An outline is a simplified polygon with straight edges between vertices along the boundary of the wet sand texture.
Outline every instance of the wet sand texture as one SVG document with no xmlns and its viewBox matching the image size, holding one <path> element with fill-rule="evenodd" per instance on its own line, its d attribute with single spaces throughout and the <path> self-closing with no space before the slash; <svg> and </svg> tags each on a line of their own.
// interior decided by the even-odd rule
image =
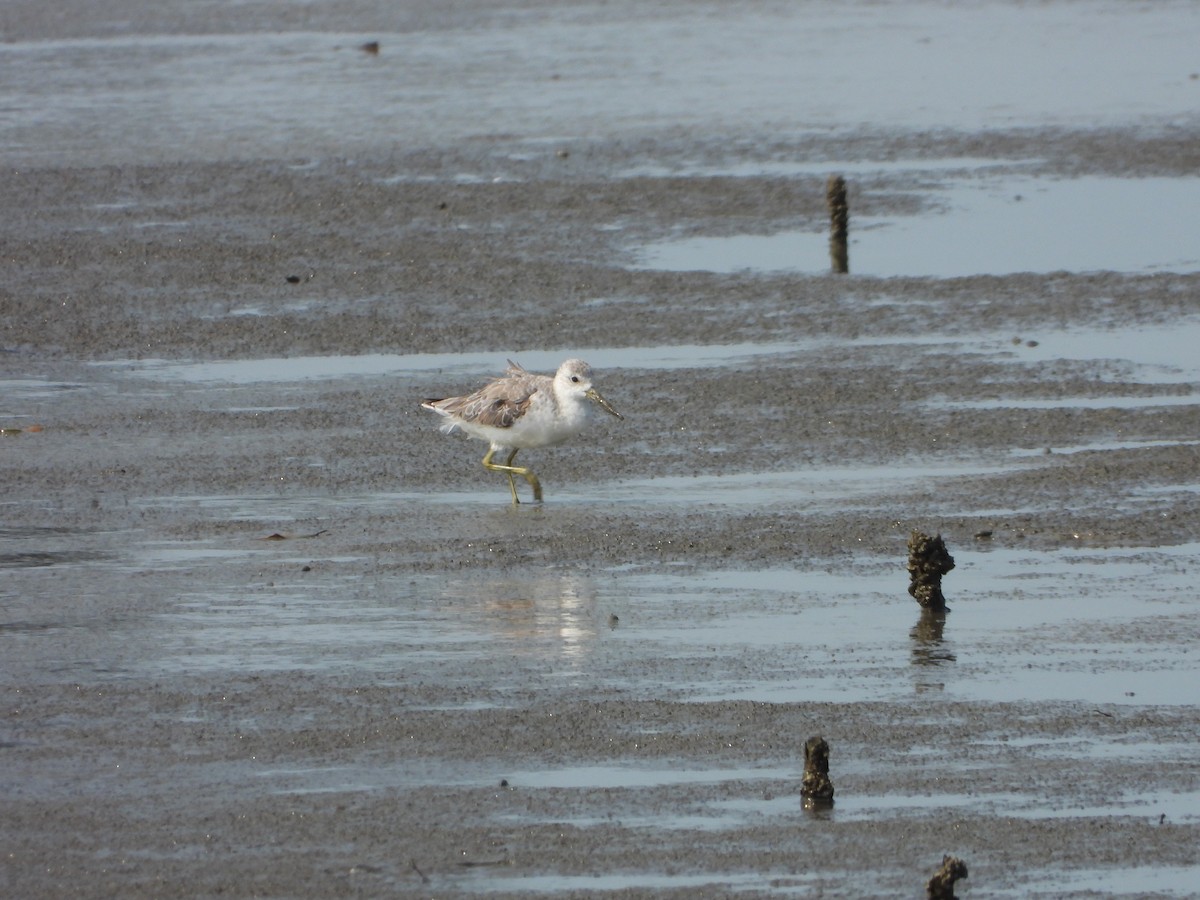
<svg viewBox="0 0 1200 900">
<path fill-rule="evenodd" d="M 62 897 L 599 897 L 917 896 L 944 858 L 970 859 L 969 893 L 1008 896 L 1196 896 L 1199 777 L 1195 573 L 1200 568 L 1198 263 L 1170 241 L 1194 230 L 1188 203 L 1162 235 L 1165 260 L 1136 240 L 1159 226 L 1135 202 L 1107 214 L 1112 197 L 1191 198 L 1199 136 L 1193 4 L 10 1 L 0 10 L 0 894 L 25 900 Z M 552 372 L 562 358 L 586 357 L 622 414 L 560 448 L 521 452 L 547 486 L 545 503 L 512 505 L 477 445 L 442 434 L 417 404 L 449 386 L 482 383 L 509 359 Z M 952 614 L 914 607 L 903 582 L 911 534 L 941 535 L 954 552 Z M 1072 224 L 1032 247 L 1010 226 L 1051 193 L 1084 208 Z M 827 177 L 845 177 L 852 272 L 830 274 Z M 897 258 L 879 255 L 876 239 L 944 225 L 981 256 L 947 252 L 948 244 L 918 239 Z M 708 240 L 674 267 L 654 264 L 654 247 Z M 787 264 L 748 255 L 771 237 L 785 236 Z M 828 783 L 832 746 L 837 804 L 805 807 Z"/>
</svg>

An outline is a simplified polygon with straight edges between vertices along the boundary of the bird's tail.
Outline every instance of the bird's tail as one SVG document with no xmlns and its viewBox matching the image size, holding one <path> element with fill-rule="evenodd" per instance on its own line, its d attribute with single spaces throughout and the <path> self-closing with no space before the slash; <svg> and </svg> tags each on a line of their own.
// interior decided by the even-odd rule
<svg viewBox="0 0 1200 900">
<path fill-rule="evenodd" d="M 452 433 L 458 430 L 458 425 L 449 412 L 440 405 L 446 402 L 445 399 L 428 399 L 421 402 L 420 407 L 434 412 L 446 419 L 439 427 L 440 431 L 447 434 Z"/>
</svg>

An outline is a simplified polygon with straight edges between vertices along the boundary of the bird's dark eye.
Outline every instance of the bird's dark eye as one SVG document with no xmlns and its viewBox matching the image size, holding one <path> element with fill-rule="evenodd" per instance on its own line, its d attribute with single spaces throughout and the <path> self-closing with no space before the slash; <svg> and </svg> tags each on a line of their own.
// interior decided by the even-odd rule
<svg viewBox="0 0 1200 900">
<path fill-rule="evenodd" d="M 578 383 L 580 380 L 579 376 L 575 375 L 573 375 L 570 380 L 574 383 Z"/>
</svg>

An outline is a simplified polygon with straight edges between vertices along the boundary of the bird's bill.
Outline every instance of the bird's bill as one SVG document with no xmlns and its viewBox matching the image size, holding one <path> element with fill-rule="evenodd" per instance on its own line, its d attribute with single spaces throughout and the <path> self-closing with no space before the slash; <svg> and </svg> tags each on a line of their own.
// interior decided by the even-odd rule
<svg viewBox="0 0 1200 900">
<path fill-rule="evenodd" d="M 623 421 L 624 417 L 600 394 L 593 387 L 587 391 L 585 396 L 596 403 L 607 412 L 619 419 Z"/>
</svg>

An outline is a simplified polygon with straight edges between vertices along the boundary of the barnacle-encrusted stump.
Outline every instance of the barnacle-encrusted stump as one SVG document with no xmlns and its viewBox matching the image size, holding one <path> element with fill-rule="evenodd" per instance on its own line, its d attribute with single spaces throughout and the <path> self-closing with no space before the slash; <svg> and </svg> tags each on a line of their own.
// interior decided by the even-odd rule
<svg viewBox="0 0 1200 900">
<path fill-rule="evenodd" d="M 968 877 L 967 865 L 962 859 L 948 855 L 944 855 L 940 870 L 926 884 L 927 895 L 930 900 L 955 900 L 954 885 L 957 880 Z"/>
<path fill-rule="evenodd" d="M 813 736 L 808 739 L 804 746 L 805 767 L 802 779 L 801 793 L 804 807 L 808 809 L 826 807 L 833 805 L 834 788 L 829 777 L 829 745 L 821 736 Z"/>
<path fill-rule="evenodd" d="M 943 610 L 947 608 L 941 588 L 942 577 L 954 568 L 955 564 L 940 535 L 932 537 L 915 530 L 911 533 L 908 543 L 908 569 L 911 581 L 908 591 L 924 609 Z"/>
</svg>

